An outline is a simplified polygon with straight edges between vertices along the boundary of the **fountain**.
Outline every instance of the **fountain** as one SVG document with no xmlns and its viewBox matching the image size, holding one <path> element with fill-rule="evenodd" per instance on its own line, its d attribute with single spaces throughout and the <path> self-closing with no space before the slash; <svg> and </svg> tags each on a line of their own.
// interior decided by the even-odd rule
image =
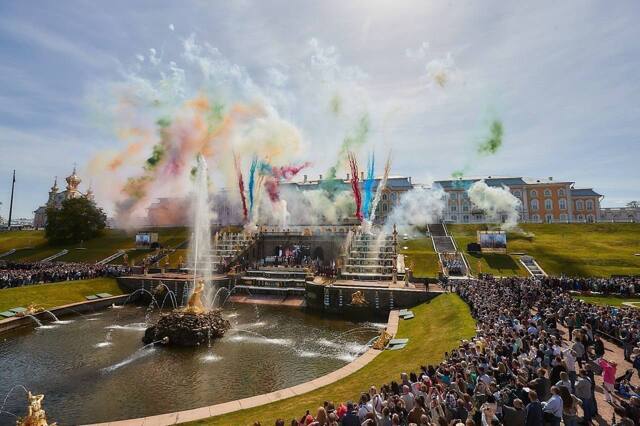
<svg viewBox="0 0 640 426">
<path fill-rule="evenodd" d="M 202 155 L 199 155 L 194 188 L 191 205 L 194 217 L 192 238 L 189 257 L 193 273 L 193 290 L 184 308 L 175 309 L 169 313 L 161 315 L 157 323 L 146 329 L 143 340 L 146 345 L 160 341 L 166 344 L 180 346 L 198 346 L 204 344 L 209 345 L 212 338 L 221 338 L 230 327 L 230 322 L 223 318 L 219 309 L 214 309 L 213 303 L 212 268 L 211 231 L 211 211 L 209 203 L 208 174 L 206 163 Z"/>
</svg>

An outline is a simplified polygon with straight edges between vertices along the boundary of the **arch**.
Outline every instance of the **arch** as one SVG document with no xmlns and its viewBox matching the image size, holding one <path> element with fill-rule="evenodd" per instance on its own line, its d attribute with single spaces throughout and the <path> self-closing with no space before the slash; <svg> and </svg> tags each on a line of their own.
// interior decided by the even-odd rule
<svg viewBox="0 0 640 426">
<path fill-rule="evenodd" d="M 322 247 L 320 246 L 318 246 L 314 248 L 313 253 L 313 259 L 318 259 L 322 261 L 324 261 L 324 252 Z"/>
</svg>

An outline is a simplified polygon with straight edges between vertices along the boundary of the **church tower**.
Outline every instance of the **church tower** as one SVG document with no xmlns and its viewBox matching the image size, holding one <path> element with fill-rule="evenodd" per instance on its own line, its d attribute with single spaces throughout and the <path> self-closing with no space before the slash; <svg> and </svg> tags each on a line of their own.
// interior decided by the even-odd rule
<svg viewBox="0 0 640 426">
<path fill-rule="evenodd" d="M 82 195 L 78 189 L 78 187 L 81 183 L 81 179 L 77 176 L 76 171 L 75 165 L 72 174 L 66 178 L 67 185 L 66 190 L 66 199 L 71 199 L 80 197 Z"/>
<path fill-rule="evenodd" d="M 54 180 L 54 183 L 49 192 L 49 198 L 48 196 L 47 206 L 50 207 L 55 207 L 56 203 L 56 199 L 58 192 L 59 189 L 57 185 L 57 176 Z"/>
</svg>

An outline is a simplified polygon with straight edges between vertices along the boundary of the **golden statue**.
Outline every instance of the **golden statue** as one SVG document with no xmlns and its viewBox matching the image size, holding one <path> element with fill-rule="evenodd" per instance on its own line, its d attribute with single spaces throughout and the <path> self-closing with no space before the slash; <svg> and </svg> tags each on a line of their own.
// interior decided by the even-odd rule
<svg viewBox="0 0 640 426">
<path fill-rule="evenodd" d="M 28 394 L 28 398 L 29 404 L 28 409 L 27 416 L 19 419 L 16 423 L 17 426 L 56 426 L 56 423 L 48 424 L 45 411 L 42 407 L 42 400 L 44 399 L 44 395 L 40 394 L 34 396 L 29 390 Z"/>
<path fill-rule="evenodd" d="M 39 305 L 32 303 L 27 306 L 27 307 L 25 311 L 16 313 L 16 316 L 19 317 L 30 315 L 33 315 L 37 313 L 41 312 L 45 309 Z"/>
<path fill-rule="evenodd" d="M 378 350 L 382 350 L 386 347 L 390 340 L 392 336 L 384 330 L 382 330 L 377 340 L 373 343 L 372 348 Z"/>
<path fill-rule="evenodd" d="M 123 265 L 125 266 L 129 266 L 128 255 L 127 253 L 124 253 L 123 258 Z"/>
<path fill-rule="evenodd" d="M 369 304 L 366 300 L 362 291 L 358 290 L 352 294 L 351 305 L 361 306 Z"/>
<path fill-rule="evenodd" d="M 196 314 L 200 314 L 206 312 L 206 310 L 202 302 L 202 294 L 204 290 L 205 282 L 201 278 L 197 283 L 197 284 L 188 300 L 187 305 L 183 310 L 184 312 Z"/>
</svg>

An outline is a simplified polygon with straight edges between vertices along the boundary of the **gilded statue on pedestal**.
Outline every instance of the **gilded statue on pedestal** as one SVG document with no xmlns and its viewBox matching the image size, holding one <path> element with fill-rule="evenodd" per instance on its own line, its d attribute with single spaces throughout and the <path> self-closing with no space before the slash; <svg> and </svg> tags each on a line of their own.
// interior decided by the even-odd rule
<svg viewBox="0 0 640 426">
<path fill-rule="evenodd" d="M 204 290 L 205 282 L 201 278 L 197 283 L 197 284 L 188 300 L 187 305 L 182 311 L 195 314 L 200 314 L 207 312 L 202 302 L 202 294 Z"/>
<path fill-rule="evenodd" d="M 16 424 L 18 426 L 56 426 L 56 423 L 48 424 L 45 411 L 42 407 L 42 400 L 44 399 L 44 395 L 40 394 L 34 395 L 30 392 L 28 392 L 28 399 L 29 403 L 27 415 L 23 418 L 19 419 Z"/>
<path fill-rule="evenodd" d="M 377 340 L 373 343 L 372 348 L 377 350 L 381 350 L 385 349 L 385 348 L 389 342 L 392 336 L 384 330 L 382 330 L 380 335 Z"/>
<path fill-rule="evenodd" d="M 366 300 L 362 291 L 358 290 L 352 294 L 351 305 L 359 306 L 363 306 L 369 304 Z"/>
</svg>

